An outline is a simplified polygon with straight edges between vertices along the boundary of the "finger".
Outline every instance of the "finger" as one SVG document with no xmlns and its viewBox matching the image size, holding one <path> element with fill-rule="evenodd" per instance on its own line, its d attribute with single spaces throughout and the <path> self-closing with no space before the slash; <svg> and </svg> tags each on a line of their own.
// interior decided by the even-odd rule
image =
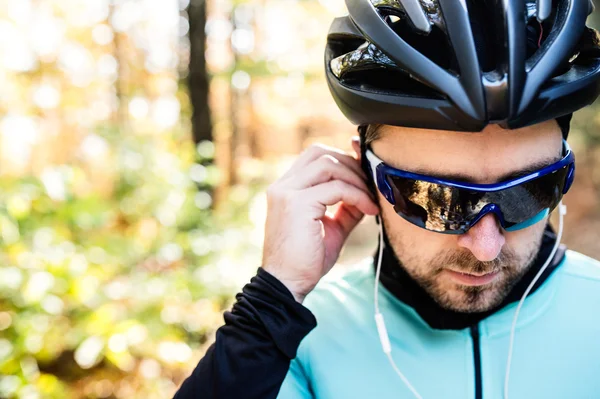
<svg viewBox="0 0 600 399">
<path fill-rule="evenodd" d="M 368 188 L 362 176 L 357 174 L 354 170 L 349 168 L 343 164 L 336 158 L 328 154 L 322 156 L 307 166 L 302 173 L 291 176 L 281 182 L 281 185 L 293 189 L 303 189 L 333 180 L 340 180 L 353 185 L 365 191 L 369 192 Z"/>
<path fill-rule="evenodd" d="M 313 208 L 314 212 L 312 216 L 316 219 L 322 219 L 325 215 L 326 207 L 341 202 L 347 205 L 356 207 L 357 209 L 366 214 L 375 215 L 379 213 L 379 208 L 371 198 L 368 192 L 340 180 L 335 180 L 317 185 L 301 191 L 299 194 L 300 200 L 309 201 L 316 204 Z"/>
<path fill-rule="evenodd" d="M 336 261 L 345 242 L 352 231 L 360 221 L 364 215 L 361 211 L 354 207 L 342 204 L 332 216 L 328 211 L 322 221 L 324 230 L 326 251 L 326 264 L 332 266 Z"/>
<path fill-rule="evenodd" d="M 281 177 L 284 179 L 296 174 L 296 172 L 301 170 L 314 161 L 324 155 L 328 155 L 332 156 L 348 167 L 356 172 L 357 174 L 362 175 L 366 178 L 358 160 L 350 155 L 336 148 L 319 144 L 315 144 L 304 151 L 298 158 L 287 172 Z"/>
<path fill-rule="evenodd" d="M 358 208 L 346 204 L 342 204 L 336 211 L 332 217 L 332 221 L 336 223 L 340 228 L 342 232 L 344 237 L 347 237 L 351 232 L 358 224 L 362 219 L 364 215 Z"/>
<path fill-rule="evenodd" d="M 362 219 L 364 215 L 358 208 L 344 204 L 341 205 L 334 214 L 327 213 L 322 220 L 329 240 L 334 243 L 338 241 L 340 248 L 352 231 Z"/>
</svg>

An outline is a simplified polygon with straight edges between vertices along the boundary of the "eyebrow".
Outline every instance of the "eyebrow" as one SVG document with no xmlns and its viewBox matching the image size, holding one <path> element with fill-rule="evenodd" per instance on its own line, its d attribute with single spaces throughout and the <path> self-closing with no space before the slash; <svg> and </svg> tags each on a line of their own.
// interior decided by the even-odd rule
<svg viewBox="0 0 600 399">
<path fill-rule="evenodd" d="M 513 180 L 533 173 L 560 161 L 563 157 L 555 158 L 537 161 L 529 165 L 525 168 L 517 171 L 510 172 L 504 175 L 500 176 L 496 183 L 498 183 Z M 477 184 L 477 182 L 470 176 L 464 174 L 444 173 L 432 173 L 429 171 L 417 169 L 412 172 L 414 173 L 429 176 L 440 179 L 466 183 Z"/>
</svg>

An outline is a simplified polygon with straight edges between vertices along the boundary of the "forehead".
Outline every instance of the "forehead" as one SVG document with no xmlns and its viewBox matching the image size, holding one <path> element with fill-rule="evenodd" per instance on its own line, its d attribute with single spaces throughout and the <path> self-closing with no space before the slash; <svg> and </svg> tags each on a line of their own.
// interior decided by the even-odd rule
<svg viewBox="0 0 600 399">
<path fill-rule="evenodd" d="M 387 164 L 400 169 L 436 176 L 460 176 L 475 183 L 493 183 L 508 174 L 529 168 L 533 165 L 548 164 L 560 159 L 562 151 L 562 133 L 556 121 L 548 121 L 533 126 L 512 130 L 506 130 L 496 125 L 489 125 L 480 133 L 417 129 L 382 125 L 379 137 L 370 145 L 374 152 Z"/>
</svg>

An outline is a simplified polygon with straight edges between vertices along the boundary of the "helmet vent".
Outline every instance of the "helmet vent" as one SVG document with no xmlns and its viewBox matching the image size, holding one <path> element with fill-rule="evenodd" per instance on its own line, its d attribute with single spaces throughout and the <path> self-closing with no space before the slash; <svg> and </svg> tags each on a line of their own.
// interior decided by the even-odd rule
<svg viewBox="0 0 600 399">
<path fill-rule="evenodd" d="M 342 81 L 343 84 L 363 91 L 384 94 L 390 94 L 394 95 L 401 91 L 404 96 L 420 97 L 423 98 L 445 98 L 442 94 L 407 74 L 400 71 L 385 68 L 348 72 Z"/>
<path fill-rule="evenodd" d="M 453 50 L 446 33 L 437 25 L 432 26 L 431 30 L 428 35 L 423 35 L 416 31 L 408 21 L 400 18 L 395 23 L 388 19 L 388 24 L 401 39 L 442 68 L 448 70 L 453 73 L 458 75 L 460 73 L 458 64 Z"/>
</svg>

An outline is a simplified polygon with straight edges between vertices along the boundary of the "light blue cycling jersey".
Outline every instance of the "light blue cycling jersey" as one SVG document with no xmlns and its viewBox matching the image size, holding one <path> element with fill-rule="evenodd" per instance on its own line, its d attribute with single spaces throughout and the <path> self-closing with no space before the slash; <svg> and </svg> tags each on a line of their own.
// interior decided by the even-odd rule
<svg viewBox="0 0 600 399">
<path fill-rule="evenodd" d="M 559 399 L 600 398 L 600 262 L 568 250 L 562 264 L 525 302 L 518 319 L 511 370 L 509 399 L 555 398 Z M 279 393 L 280 399 L 394 399 L 415 397 L 392 368 L 381 347 L 374 319 L 374 268 L 370 259 L 336 279 L 324 279 L 307 297 L 304 303 L 315 315 L 318 325 L 302 342 Z M 511 324 L 517 304 L 509 305 L 480 322 L 476 327 L 462 330 L 438 330 L 430 328 L 413 309 L 400 301 L 380 284 L 379 305 L 385 320 L 392 347 L 392 355 L 396 364 L 424 399 L 456 399 L 475 398 L 476 381 L 480 375 L 482 399 L 502 398 Z"/>
</svg>

